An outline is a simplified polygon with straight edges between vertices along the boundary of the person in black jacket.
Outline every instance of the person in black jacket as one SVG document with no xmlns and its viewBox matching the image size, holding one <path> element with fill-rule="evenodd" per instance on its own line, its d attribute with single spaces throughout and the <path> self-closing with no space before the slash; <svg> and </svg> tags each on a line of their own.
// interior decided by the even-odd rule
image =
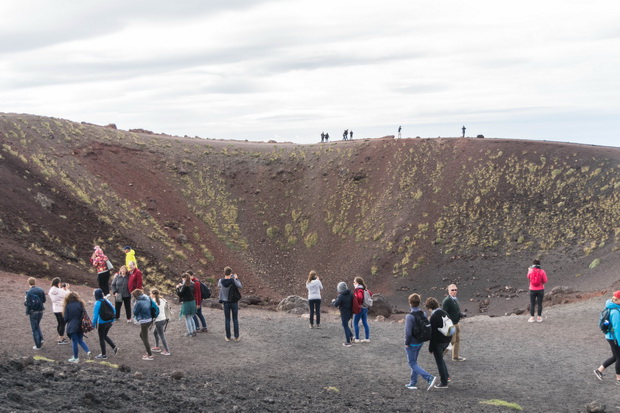
<svg viewBox="0 0 620 413">
<path fill-rule="evenodd" d="M 444 299 L 442 303 L 442 308 L 448 315 L 455 327 L 455 332 L 452 336 L 451 342 L 452 344 L 452 361 L 465 361 L 466 357 L 461 357 L 459 353 L 460 349 L 460 335 L 461 329 L 459 323 L 460 319 L 465 318 L 466 315 L 460 310 L 460 306 L 457 297 L 458 287 L 454 284 L 450 284 L 448 287 L 448 294 Z"/>
<path fill-rule="evenodd" d="M 36 279 L 32 277 L 28 278 L 29 289 L 26 294 L 24 304 L 26 307 L 26 313 L 29 317 L 35 346 L 32 348 L 35 350 L 40 350 L 44 341 L 42 332 L 40 326 L 40 322 L 42 318 L 44 309 L 44 304 L 46 300 L 45 292 L 39 287 L 36 286 Z"/>
<path fill-rule="evenodd" d="M 353 295 L 351 291 L 347 287 L 346 282 L 340 282 L 337 287 L 339 295 L 336 299 L 332 301 L 332 306 L 340 308 L 341 319 L 343 328 L 344 328 L 346 341 L 343 344 L 343 346 L 351 347 L 351 341 L 353 334 L 349 326 L 349 322 L 352 317 L 352 305 Z"/>
<path fill-rule="evenodd" d="M 440 308 L 437 300 L 433 297 L 429 297 L 425 302 L 425 306 L 431 313 L 430 321 L 431 325 L 432 333 L 429 345 L 429 350 L 434 356 L 440 376 L 440 384 L 435 385 L 435 388 L 447 388 L 449 375 L 443 356 L 444 352 L 451 342 L 451 336 L 446 336 L 438 330 L 443 327 L 443 317 L 448 315 L 445 311 Z"/>
<path fill-rule="evenodd" d="M 72 291 L 64 297 L 64 318 L 66 325 L 66 329 L 67 335 L 71 338 L 72 342 L 73 357 L 67 361 L 74 363 L 78 363 L 79 361 L 78 350 L 79 352 L 79 345 L 87 354 L 88 359 L 92 360 L 93 356 L 89 349 L 88 345 L 83 341 L 84 333 L 82 326 L 82 321 L 86 308 L 84 301 L 80 297 L 77 292 Z"/>
</svg>

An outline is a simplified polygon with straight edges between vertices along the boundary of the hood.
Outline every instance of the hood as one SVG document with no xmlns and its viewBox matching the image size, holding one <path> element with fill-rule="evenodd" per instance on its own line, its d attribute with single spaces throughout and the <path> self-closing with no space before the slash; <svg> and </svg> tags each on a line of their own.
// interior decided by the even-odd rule
<svg viewBox="0 0 620 413">
<path fill-rule="evenodd" d="M 101 289 L 95 289 L 94 292 L 94 296 L 96 300 L 99 300 L 103 298 L 104 297 L 103 293 Z"/>
<path fill-rule="evenodd" d="M 345 296 L 347 295 L 351 295 L 351 293 L 352 295 L 351 290 L 348 289 L 342 292 L 340 292 L 340 294 Z"/>
<path fill-rule="evenodd" d="M 337 286 L 337 290 L 339 293 L 343 293 L 344 291 L 348 290 L 347 285 L 345 282 L 339 282 Z"/>
<path fill-rule="evenodd" d="M 234 279 L 232 278 L 228 279 L 222 279 L 222 286 L 226 288 L 231 286 L 234 282 Z"/>
<path fill-rule="evenodd" d="M 615 308 L 620 309 L 620 305 L 615 303 L 610 299 L 606 301 L 605 309 L 606 308 Z"/>
<path fill-rule="evenodd" d="M 136 299 L 139 301 L 147 301 L 151 299 L 145 294 L 143 294 Z"/>
</svg>

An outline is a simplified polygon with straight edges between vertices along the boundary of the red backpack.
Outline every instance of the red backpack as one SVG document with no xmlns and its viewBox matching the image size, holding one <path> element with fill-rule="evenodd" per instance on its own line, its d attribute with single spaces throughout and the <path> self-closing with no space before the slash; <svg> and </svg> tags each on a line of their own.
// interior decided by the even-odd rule
<svg viewBox="0 0 620 413">
<path fill-rule="evenodd" d="M 537 268 L 533 268 L 531 273 L 530 274 L 530 282 L 533 287 L 540 287 L 542 284 L 542 273 L 541 269 Z"/>
<path fill-rule="evenodd" d="M 355 294 L 353 294 L 352 301 L 352 313 L 355 314 L 359 314 L 361 311 L 361 306 Z"/>
</svg>

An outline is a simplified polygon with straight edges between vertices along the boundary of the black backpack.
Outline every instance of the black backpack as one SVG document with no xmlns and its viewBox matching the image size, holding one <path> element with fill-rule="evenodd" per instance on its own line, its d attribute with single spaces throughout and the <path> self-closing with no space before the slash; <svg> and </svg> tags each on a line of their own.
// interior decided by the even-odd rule
<svg viewBox="0 0 620 413">
<path fill-rule="evenodd" d="M 417 311 L 409 313 L 414 317 L 413 337 L 422 342 L 429 341 L 431 338 L 432 332 L 432 328 L 430 322 L 427 318 L 422 311 Z"/>
<path fill-rule="evenodd" d="M 207 299 L 211 297 L 211 292 L 208 286 L 205 284 L 201 282 L 200 283 L 200 287 L 201 295 L 202 299 Z"/>
<path fill-rule="evenodd" d="M 105 299 L 101 299 L 100 301 L 101 303 L 99 311 L 99 318 L 103 321 L 109 321 L 113 320 L 115 316 L 114 309 L 113 309 L 111 304 L 106 300 Z"/>
<path fill-rule="evenodd" d="M 610 320 L 611 312 L 614 308 L 606 308 L 600 313 L 599 322 L 599 327 L 603 333 L 608 334 L 606 333 L 613 332 L 613 327 Z"/>
<path fill-rule="evenodd" d="M 234 282 L 233 280 L 233 282 L 229 288 L 228 301 L 232 303 L 234 303 L 238 302 L 241 298 L 241 294 L 238 288 Z"/>
<path fill-rule="evenodd" d="M 26 296 L 26 300 L 24 304 L 27 308 L 27 314 L 38 311 L 43 311 L 44 307 L 43 308 L 43 303 L 38 293 L 31 289 L 27 292 Z"/>
</svg>

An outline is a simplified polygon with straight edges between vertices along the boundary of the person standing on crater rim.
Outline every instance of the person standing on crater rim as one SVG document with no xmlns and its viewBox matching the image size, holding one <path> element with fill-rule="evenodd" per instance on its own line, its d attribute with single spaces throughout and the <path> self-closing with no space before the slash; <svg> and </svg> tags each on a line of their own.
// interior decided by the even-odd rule
<svg viewBox="0 0 620 413">
<path fill-rule="evenodd" d="M 43 315 L 44 308 L 44 304 L 46 301 L 46 297 L 45 293 L 41 288 L 36 286 L 36 279 L 32 277 L 28 278 L 29 289 L 26 294 L 24 304 L 26 308 L 26 313 L 29 317 L 32 332 L 35 345 L 32 349 L 36 350 L 40 350 L 44 341 L 42 332 L 40 327 L 40 323 Z"/>
<path fill-rule="evenodd" d="M 548 280 L 545 271 L 541 269 L 541 265 L 539 260 L 535 259 L 532 266 L 528 270 L 527 278 L 529 279 L 530 311 L 530 317 L 527 321 L 531 323 L 535 321 L 539 322 L 543 322 L 542 314 L 544 291 L 544 286 Z M 537 307 L 537 318 L 534 317 L 536 305 Z"/>
<path fill-rule="evenodd" d="M 461 312 L 459 303 L 457 297 L 458 287 L 454 284 L 448 285 L 448 294 L 442 302 L 442 309 L 446 312 L 453 323 L 455 328 L 455 332 L 452 336 L 451 345 L 452 343 L 452 361 L 465 361 L 465 358 L 459 356 L 460 344 L 460 328 L 459 324 L 460 319 L 467 316 Z"/>
<path fill-rule="evenodd" d="M 466 127 L 464 125 L 462 128 L 462 137 L 466 137 L 465 136 Z"/>
<path fill-rule="evenodd" d="M 401 132 L 402 128 L 400 125 L 398 128 L 398 138 L 401 138 Z"/>
</svg>

